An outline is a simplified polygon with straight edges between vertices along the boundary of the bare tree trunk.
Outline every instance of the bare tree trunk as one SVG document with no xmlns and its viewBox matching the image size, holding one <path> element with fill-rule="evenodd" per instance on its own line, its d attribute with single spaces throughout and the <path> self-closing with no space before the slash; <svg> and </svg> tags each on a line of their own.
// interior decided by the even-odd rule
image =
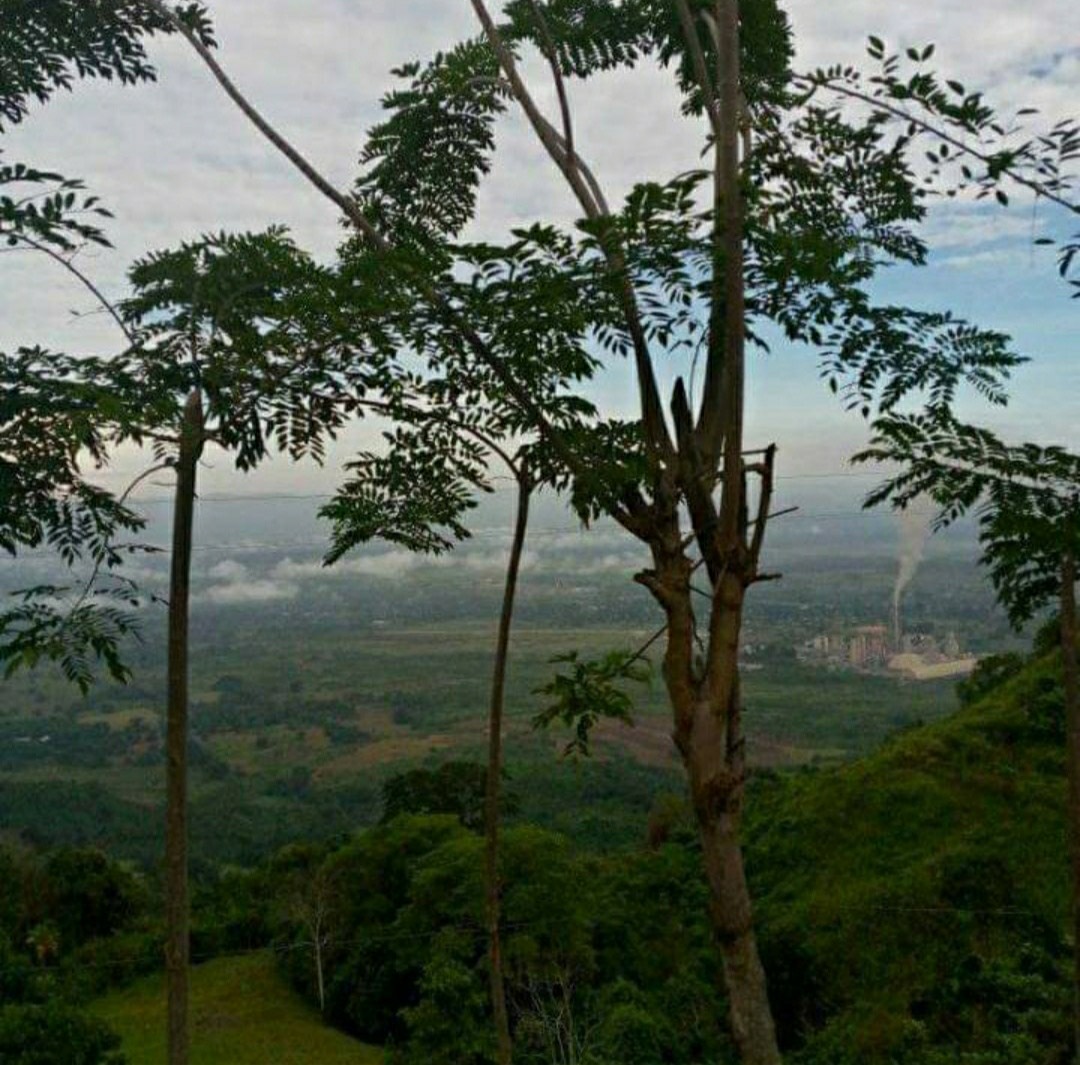
<svg viewBox="0 0 1080 1065">
<path fill-rule="evenodd" d="M 729 756 L 720 761 L 709 776 L 693 772 L 691 785 L 703 848 L 704 861 L 712 896 L 712 926 L 722 957 L 725 986 L 728 994 L 731 1030 L 742 1061 L 748 1065 L 777 1065 L 781 1060 L 768 994 L 766 978 L 757 947 L 750 893 L 746 879 L 741 840 L 745 786 L 738 721 L 741 716 L 737 683 L 727 724 Z"/>
<path fill-rule="evenodd" d="M 169 1065 L 189 1065 L 188 993 L 189 943 L 188 849 L 187 801 L 188 683 L 188 638 L 192 534 L 197 468 L 203 445 L 203 410 L 199 390 L 191 393 L 184 409 L 177 461 L 168 622 L 168 653 L 166 765 L 167 789 L 166 812 L 166 916 L 167 1036 Z"/>
<path fill-rule="evenodd" d="M 781 1057 L 753 924 L 753 911 L 746 877 L 741 842 L 745 792 L 745 750 L 737 656 L 744 596 L 743 577 L 730 571 L 721 578 L 714 597 L 710 625 L 709 660 L 704 679 L 681 689 L 671 692 L 676 709 L 676 739 L 686 765 L 711 896 L 710 917 L 721 957 L 729 1007 L 731 1032 L 743 1065 L 779 1065 Z M 677 652 L 686 661 L 693 643 Z M 692 702 L 685 702 L 687 687 L 692 691 Z M 673 625 L 672 634 L 677 639 L 681 636 Z"/>
<path fill-rule="evenodd" d="M 320 1010 L 321 1014 L 325 1012 L 325 991 L 322 952 L 322 931 L 320 922 L 316 926 L 314 941 L 317 983 Z"/>
<path fill-rule="evenodd" d="M 1067 766 L 1072 877 L 1072 897 L 1074 948 L 1074 1059 L 1080 1065 L 1080 670 L 1077 659 L 1078 624 L 1075 586 L 1077 579 L 1076 558 L 1070 553 L 1065 553 L 1062 563 L 1060 627 L 1067 735 Z"/>
<path fill-rule="evenodd" d="M 712 899 L 712 924 L 722 958 L 733 1038 L 743 1065 L 779 1065 L 781 1057 L 753 924 L 753 911 L 745 873 L 741 841 L 745 788 L 745 760 L 738 659 L 746 590 L 756 579 L 772 490 L 774 447 L 760 467 L 762 490 L 755 530 L 750 536 L 744 445 L 745 381 L 745 208 L 740 144 L 743 122 L 749 123 L 742 87 L 740 0 L 714 0 L 717 108 L 714 279 L 710 351 L 698 438 L 712 470 L 719 459 L 723 489 L 717 520 L 695 530 L 713 585 L 705 663 L 692 709 L 683 719 L 682 743 Z"/>
<path fill-rule="evenodd" d="M 532 483 L 527 470 L 523 467 L 517 471 L 518 495 L 514 534 L 506 575 L 493 672 L 489 714 L 489 738 L 485 806 L 485 905 L 488 936 L 490 992 L 497 1039 L 497 1060 L 500 1065 L 511 1065 L 512 1046 L 502 964 L 500 930 L 499 842 L 501 783 L 503 763 L 502 737 L 508 652 L 516 589 L 527 529 Z"/>
</svg>

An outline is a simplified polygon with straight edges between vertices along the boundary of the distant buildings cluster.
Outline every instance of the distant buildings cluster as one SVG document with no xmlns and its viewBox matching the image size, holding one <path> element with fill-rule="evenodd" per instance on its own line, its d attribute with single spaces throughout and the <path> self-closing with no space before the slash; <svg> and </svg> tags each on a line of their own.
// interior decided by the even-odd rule
<svg viewBox="0 0 1080 1065">
<path fill-rule="evenodd" d="M 903 674 L 914 679 L 923 680 L 965 676 L 975 668 L 977 658 L 963 653 L 956 633 L 949 633 L 944 640 L 922 633 L 898 634 L 884 624 L 857 627 L 842 633 L 817 635 L 797 648 L 799 658 L 804 661 L 832 667 L 874 672 L 887 671 Z"/>
</svg>

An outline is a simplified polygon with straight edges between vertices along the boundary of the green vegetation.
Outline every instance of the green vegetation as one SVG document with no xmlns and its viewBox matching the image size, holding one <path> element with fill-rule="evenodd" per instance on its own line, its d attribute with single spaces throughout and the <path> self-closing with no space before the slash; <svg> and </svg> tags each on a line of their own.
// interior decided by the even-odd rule
<svg viewBox="0 0 1080 1065">
<path fill-rule="evenodd" d="M 752 782 L 747 847 L 765 962 L 786 1061 L 806 1065 L 1061 1065 L 1069 1037 L 1068 873 L 1058 663 L 1042 656 L 945 721 L 903 732 L 870 757 L 839 768 L 758 774 Z M 503 862 L 504 950 L 517 1056 L 526 1063 L 551 1061 L 548 1039 L 579 1040 L 580 1060 L 595 1065 L 677 1065 L 733 1061 L 718 1007 L 696 833 L 683 798 L 653 797 L 647 844 L 602 853 L 520 820 L 506 831 Z M 253 870 L 229 874 L 208 887 L 199 905 L 206 931 L 217 929 L 222 950 L 256 929 L 281 949 L 281 962 L 296 987 L 315 1002 L 317 969 L 309 924 L 314 898 L 322 901 L 327 1018 L 370 1042 L 391 1044 L 401 1062 L 487 1063 L 493 1050 L 487 1005 L 479 855 L 482 841 L 452 816 L 403 816 L 334 845 L 287 849 Z"/>
<path fill-rule="evenodd" d="M 127 0 L 106 7 L 54 0 L 24 5 L 0 47 L 0 121 L 12 126 L 80 78 L 153 81 L 147 38 L 177 32 L 255 128 L 324 197 L 349 234 L 319 261 L 276 225 L 259 234 L 216 233 L 137 260 L 114 304 L 74 261 L 83 245 L 106 247 L 103 206 L 76 181 L 18 164 L 0 166 L 0 236 L 9 249 L 43 253 L 80 282 L 118 329 L 109 355 L 77 357 L 31 345 L 0 353 L 0 549 L 38 573 L 0 609 L 0 663 L 6 675 L 49 661 L 85 696 L 101 670 L 140 687 L 77 709 L 36 689 L 0 722 L 1 824 L 14 838 L 0 850 L 0 1058 L 26 1065 L 121 1065 L 116 1023 L 133 1058 L 188 1065 L 190 957 L 201 957 L 195 1051 L 209 1062 L 369 1055 L 405 1065 L 842 1065 L 1061 1065 L 1068 1051 L 1069 950 L 1080 961 L 1080 864 L 1069 900 L 1064 856 L 1080 854 L 1080 686 L 1075 595 L 1080 463 L 1058 447 L 1009 449 L 953 413 L 971 394 L 1000 406 L 1023 359 L 1008 336 L 941 311 L 883 302 L 885 270 L 926 267 L 932 204 L 992 197 L 1007 207 L 1013 185 L 1073 213 L 1080 124 L 1066 119 L 1033 134 L 930 66 L 934 45 L 895 54 L 871 36 L 869 66 L 798 70 L 792 26 L 778 0 L 473 1 L 474 36 L 397 69 L 351 186 L 321 176 L 231 83 L 204 4 Z M 800 636 L 882 607 L 876 558 L 821 575 L 826 607 L 798 587 L 750 605 L 773 572 L 779 445 L 747 436 L 751 408 L 774 420 L 784 397 L 748 384 L 747 354 L 778 342 L 812 353 L 825 386 L 874 428 L 870 457 L 903 467 L 869 501 L 935 498 L 947 524 L 978 506 L 990 575 L 1012 621 L 1029 621 L 1061 585 L 1061 658 L 991 660 L 963 687 L 956 717 L 943 689 L 806 669 L 791 657 Z M 329 565 L 378 540 L 408 554 L 440 555 L 468 538 L 499 454 L 523 489 L 493 674 L 486 779 L 480 766 L 495 578 L 474 596 L 468 566 L 440 588 L 447 610 L 433 616 L 417 582 L 386 581 L 376 607 L 356 584 L 340 593 L 285 557 L 259 580 L 233 559 L 192 574 L 196 473 L 211 441 L 243 475 L 274 455 L 322 461 L 328 443 L 371 414 L 388 426 L 375 450 L 356 453 L 321 517 L 330 523 Z M 702 152 L 699 168 L 643 176 L 610 201 L 567 81 L 665 67 Z M 530 606 L 526 579 L 507 712 L 508 776 L 524 798 L 501 832 L 503 681 L 528 496 L 552 494 L 602 543 L 613 530 L 633 549 L 609 554 L 592 589 L 558 561 L 537 573 L 552 586 Z M 515 114 L 577 201 L 575 218 L 512 207 L 521 227 L 471 240 L 495 162 L 496 127 Z M 176 476 L 166 648 L 127 656 L 127 640 L 150 615 L 156 567 L 123 568 L 147 525 L 130 492 L 166 469 Z M 87 480 L 124 446 L 146 447 L 155 461 L 121 494 Z M 209 611 L 191 627 L 190 604 L 279 601 L 282 613 Z M 619 684 L 647 677 L 650 647 L 663 676 L 636 706 Z M 1064 831 L 1061 746 L 1066 735 L 1072 834 Z M 1050 475 L 1055 490 L 1026 499 L 1013 482 Z M 552 77 L 559 115 L 532 88 L 537 69 Z M 555 722 L 575 730 L 570 747 L 533 727 Z M 624 406 L 611 374 L 633 380 L 637 409 Z M 938 629 L 972 608 L 956 601 L 930 620 Z M 608 615 L 592 592 L 622 582 Z M 1059 268 L 1070 279 L 1079 248 L 1064 244 Z M 597 761 L 556 763 L 553 745 Z M 157 966 L 166 964 L 166 1039 Z M 968 646 L 993 644 L 993 621 Z M 865 575 L 867 589 L 835 605 Z"/>
<path fill-rule="evenodd" d="M 269 954 L 238 958 L 223 958 L 195 967 L 192 972 L 192 1065 L 350 1065 L 381 1065 L 382 1054 L 323 1024 L 315 1009 L 302 1001 L 281 978 Z M 158 1065 L 165 1060 L 163 979 L 153 976 L 95 1002 L 91 1012 L 120 1034 L 128 1065 Z"/>
<path fill-rule="evenodd" d="M 379 820 L 381 782 L 404 769 L 481 756 L 491 631 L 478 623 L 389 627 L 362 634 L 321 633 L 317 625 L 301 624 L 292 631 L 288 649 L 240 616 L 227 642 L 199 642 L 193 647 L 192 846 L 197 862 L 252 862 L 289 841 L 331 837 Z M 5 685 L 5 707 L 0 723 L 0 828 L 48 846 L 93 844 L 148 863 L 160 855 L 160 810 L 163 782 L 160 712 L 150 663 L 132 688 L 99 688 L 86 703 L 41 675 L 14 678 Z M 507 769 L 524 818 L 554 827 L 591 845 L 620 845 L 640 839 L 652 794 L 678 788 L 678 764 L 658 672 L 649 686 L 634 686 L 634 727 L 607 724 L 593 737 L 594 759 L 578 764 L 558 760 L 569 736 L 560 728 L 537 733 L 531 721 L 545 700 L 533 692 L 552 679 L 551 657 L 576 645 L 587 655 L 640 645 L 644 630 L 633 628 L 558 629 L 522 626 L 514 642 L 508 697 Z M 891 678 L 818 670 L 777 654 L 745 674 L 750 758 L 758 766 L 778 767 L 834 763 L 871 750 L 896 729 L 939 718 L 956 704 L 950 684 L 908 684 Z"/>
<path fill-rule="evenodd" d="M 785 1062 L 809 1065 L 1061 1065 L 1069 1037 L 1069 900 L 1059 662 L 1052 652 L 985 671 L 966 706 L 945 720 L 899 732 L 874 754 L 838 767 L 759 771 L 752 776 L 746 853 Z M 399 817 L 328 841 L 293 844 L 243 868 L 201 862 L 194 904 L 193 952 L 209 962 L 195 969 L 195 1062 L 282 1060 L 300 1062 L 358 1061 L 359 1039 L 401 1064 L 487 1065 L 493 1059 L 483 926 L 478 806 L 482 789 L 480 767 L 454 763 L 444 770 L 402 773 L 385 787 Z M 718 1003 L 697 834 L 676 777 L 643 767 L 639 790 L 625 760 L 559 764 L 549 757 L 527 788 L 509 785 L 523 804 L 505 831 L 502 867 L 504 961 L 517 1061 L 549 1065 L 553 1041 L 575 1039 L 582 1065 L 733 1065 L 722 1000 Z M 159 880 L 91 851 L 0 850 L 0 970 L 6 1002 L 0 1035 L 41 1030 L 41 1038 L 95 1041 L 105 1062 L 118 1032 L 131 1065 L 162 1060 Z M 605 834 L 604 814 L 622 827 L 622 845 Z M 321 965 L 325 995 L 326 1028 L 317 1009 Z"/>
<path fill-rule="evenodd" d="M 1062 700 L 1055 662 L 1038 660 L 988 696 L 946 721 L 899 736 L 878 753 L 846 768 L 774 781 L 757 794 L 748 838 L 764 939 L 793 964 L 777 966 L 778 973 L 795 974 L 789 1010 L 808 1024 L 808 1038 L 799 1061 L 827 1064 L 965 1062 L 1046 1065 L 1063 1061 L 1069 1037 L 1068 855 L 1063 744 L 1044 724 L 1048 701 Z M 776 990 L 788 995 L 781 976 Z"/>
</svg>

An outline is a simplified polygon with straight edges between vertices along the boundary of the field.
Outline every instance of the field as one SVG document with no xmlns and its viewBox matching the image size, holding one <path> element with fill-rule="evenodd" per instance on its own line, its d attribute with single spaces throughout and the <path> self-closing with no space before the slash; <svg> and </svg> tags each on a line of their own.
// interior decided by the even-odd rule
<svg viewBox="0 0 1080 1065">
<path fill-rule="evenodd" d="M 252 957 L 219 959 L 194 968 L 192 975 L 192 1065 L 381 1065 L 382 1052 L 365 1046 L 338 1031 L 324 1026 L 317 1012 L 289 989 L 276 971 L 272 957 L 260 954 Z M 158 1065 L 165 1060 L 164 1029 L 164 992 L 161 978 L 154 976 L 97 1001 L 91 1011 L 119 1032 L 130 1065 Z"/>
<path fill-rule="evenodd" d="M 207 546 L 196 575 L 192 644 L 192 840 L 197 862 L 248 862 L 291 840 L 346 834 L 379 818 L 381 782 L 403 769 L 453 758 L 482 759 L 491 659 L 501 583 L 501 541 L 495 533 L 452 564 L 429 565 L 393 553 L 357 558 L 345 572 L 327 574 L 304 546 Z M 575 765 L 560 758 L 567 735 L 535 732 L 531 722 L 543 701 L 536 691 L 556 674 L 553 656 L 573 650 L 584 656 L 637 649 L 658 631 L 657 609 L 630 579 L 634 560 L 621 554 L 620 539 L 601 530 L 590 554 L 580 533 L 538 530 L 532 537 L 515 626 L 508 688 L 507 765 L 522 816 L 603 848 L 637 841 L 659 794 L 683 789 L 659 668 L 649 684 L 633 690 L 635 726 L 604 724 L 597 730 L 592 759 Z M 844 522 L 819 541 L 790 530 L 776 560 L 786 579 L 756 591 L 747 619 L 745 687 L 749 759 L 759 769 L 838 764 L 869 752 L 896 730 L 941 717 L 956 706 L 951 682 L 922 683 L 800 665 L 792 649 L 813 634 L 881 620 L 896 572 L 886 523 L 879 538 L 853 537 Z M 0 829 L 45 844 L 98 844 L 152 866 L 161 856 L 163 617 L 146 611 L 143 643 L 129 648 L 134 677 L 127 687 L 102 683 L 84 700 L 48 669 L 6 680 L 0 710 Z M 954 631 L 975 652 L 1004 649 L 1004 630 L 968 549 L 944 545 L 927 560 L 905 603 L 909 622 L 925 631 Z"/>
</svg>

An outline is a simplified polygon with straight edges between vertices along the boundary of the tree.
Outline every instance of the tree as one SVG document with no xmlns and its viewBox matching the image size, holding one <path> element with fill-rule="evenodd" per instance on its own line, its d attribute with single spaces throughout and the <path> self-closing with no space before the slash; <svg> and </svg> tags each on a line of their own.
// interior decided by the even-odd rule
<svg viewBox="0 0 1080 1065">
<path fill-rule="evenodd" d="M 344 422 L 346 406 L 338 379 L 327 369 L 329 353 L 348 340 L 336 319 L 321 315 L 325 273 L 298 250 L 280 229 L 261 234 L 219 235 L 146 257 L 130 270 L 134 294 L 122 304 L 121 314 L 136 341 L 130 351 L 107 365 L 115 395 L 141 419 L 135 431 L 121 425 L 118 433 L 157 440 L 159 448 L 175 449 L 167 464 L 176 470 L 169 601 L 166 766 L 166 952 L 169 1062 L 185 1065 L 189 1054 L 188 1007 L 189 929 L 187 764 L 189 747 L 188 700 L 190 578 L 197 469 L 204 447 L 211 442 L 231 453 L 239 470 L 252 469 L 274 446 L 294 457 L 321 457 L 325 438 Z M 374 360 L 355 379 L 374 371 Z"/>
<path fill-rule="evenodd" d="M 471 385 L 464 396 L 501 404 L 546 446 L 531 468 L 539 481 L 566 490 L 582 519 L 610 516 L 648 548 L 653 564 L 635 577 L 655 598 L 666 619 L 664 677 L 700 832 L 735 1039 L 744 1062 L 773 1063 L 780 1058 L 756 941 L 740 843 L 746 757 L 737 658 L 747 592 L 770 576 L 762 565 L 778 449 L 745 446 L 745 343 L 761 346 L 766 324 L 819 351 L 828 383 L 864 414 L 891 411 L 915 393 L 946 409 L 964 383 L 1000 403 L 1009 370 L 1018 362 L 1007 338 L 939 313 L 874 303 L 866 288 L 884 262 L 925 263 L 927 249 L 914 228 L 926 216 L 928 192 L 912 168 L 914 137 L 905 129 L 891 136 L 880 107 L 860 117 L 819 102 L 793 79 L 788 22 L 772 0 L 664 5 L 583 0 L 510 3 L 500 25 L 480 0 L 473 0 L 482 37 L 400 72 L 408 86 L 387 98 L 391 116 L 374 130 L 362 157 L 365 169 L 352 195 L 336 189 L 251 105 L 198 36 L 185 34 L 223 89 L 255 125 L 344 215 L 356 234 L 342 256 L 371 283 L 364 296 L 372 330 L 419 358 L 435 376 L 451 368 Z M 611 208 L 575 134 L 567 82 L 647 57 L 675 66 L 686 110 L 702 118 L 710 168 L 635 187 L 620 210 Z M 494 119 L 511 104 L 520 110 L 571 191 L 582 218 L 572 234 L 542 223 L 517 232 L 504 248 L 460 241 L 493 148 Z M 603 418 L 574 406 L 576 381 L 592 371 L 593 349 L 610 362 L 627 356 L 636 377 L 641 405 L 636 419 Z M 523 77 L 520 56 L 530 48 L 549 64 L 559 102 L 559 119 L 547 119 Z M 666 411 L 655 370 L 660 359 L 678 362 L 678 380 Z M 707 581 L 699 617 L 691 575 L 701 568 Z M 704 365 L 700 396 L 693 389 L 699 354 Z M 164 18 L 171 10 L 160 0 L 146 0 Z"/>
<path fill-rule="evenodd" d="M 941 509 L 936 524 L 943 528 L 971 510 L 977 511 L 983 558 L 999 599 L 1014 626 L 1019 628 L 1056 603 L 1060 612 L 1059 634 L 1064 691 L 1075 964 L 1074 981 L 1074 1056 L 1080 1062 L 1080 670 L 1077 659 L 1080 640 L 1076 605 L 1077 561 L 1080 557 L 1080 457 L 1060 448 L 1027 444 L 1009 447 L 990 432 L 964 424 L 940 411 L 920 416 L 895 416 L 878 422 L 872 446 L 857 459 L 898 462 L 902 470 L 869 496 L 868 506 L 887 501 L 902 509 L 921 494 L 930 497 Z"/>
<path fill-rule="evenodd" d="M 383 807 L 382 822 L 387 823 L 402 815 L 454 815 L 468 830 L 477 831 L 483 828 L 487 772 L 485 767 L 478 763 L 450 760 L 432 769 L 420 768 L 406 771 L 390 777 L 383 785 Z"/>
<path fill-rule="evenodd" d="M 339 349 L 351 345 L 350 319 L 335 312 L 333 277 L 296 248 L 281 229 L 261 234 L 217 235 L 139 260 L 129 272 L 134 294 L 116 306 L 105 303 L 124 333 L 125 349 L 110 359 L 69 359 L 38 350 L 2 363 L 11 392 L 0 393 L 13 412 L 8 428 L 15 493 L 11 499 L 11 544 L 51 542 L 70 563 L 88 554 L 94 570 L 70 609 L 62 612 L 34 600 L 58 589 L 31 589 L 24 605 L 0 626 L 13 637 L 2 653 L 10 665 L 33 664 L 43 653 L 60 657 L 69 675 L 85 687 L 91 678 L 86 646 L 103 657 L 116 676 L 126 677 L 117 646 L 118 638 L 135 627 L 132 616 L 100 608 L 99 572 L 119 566 L 123 553 L 113 540 L 118 530 L 139 528 L 141 521 L 118 499 L 86 483 L 77 470 L 80 449 L 104 463 L 110 446 L 126 440 L 154 447 L 158 469 L 173 468 L 176 479 L 169 604 L 167 729 L 166 890 L 170 1062 L 187 1061 L 188 887 L 187 883 L 188 625 L 192 531 L 198 463 L 208 443 L 230 452 L 240 470 L 251 469 L 272 450 L 321 459 L 325 441 L 347 419 L 352 397 L 386 376 L 377 352 L 351 357 L 347 373 Z M 120 579 L 117 586 L 132 607 L 139 602 L 134 585 Z"/>
<path fill-rule="evenodd" d="M 287 924 L 296 928 L 302 938 L 294 941 L 294 946 L 311 948 L 316 980 L 316 990 L 320 1012 L 325 1013 L 326 999 L 324 955 L 331 943 L 335 917 L 340 906 L 343 885 L 337 868 L 327 863 L 325 848 L 306 845 L 294 845 L 275 855 L 271 868 L 282 917 Z"/>
<path fill-rule="evenodd" d="M 488 717 L 489 745 L 484 816 L 485 838 L 485 907 L 489 952 L 490 988 L 497 1040 L 497 1059 L 500 1065 L 509 1065 L 512 1060 L 512 1043 L 503 970 L 500 929 L 499 836 L 501 809 L 500 785 L 503 772 L 503 738 L 506 678 L 511 630 L 517 584 L 527 531 L 530 499 L 533 487 L 527 464 L 512 467 L 517 483 L 517 507 L 499 622 Z"/>
</svg>

